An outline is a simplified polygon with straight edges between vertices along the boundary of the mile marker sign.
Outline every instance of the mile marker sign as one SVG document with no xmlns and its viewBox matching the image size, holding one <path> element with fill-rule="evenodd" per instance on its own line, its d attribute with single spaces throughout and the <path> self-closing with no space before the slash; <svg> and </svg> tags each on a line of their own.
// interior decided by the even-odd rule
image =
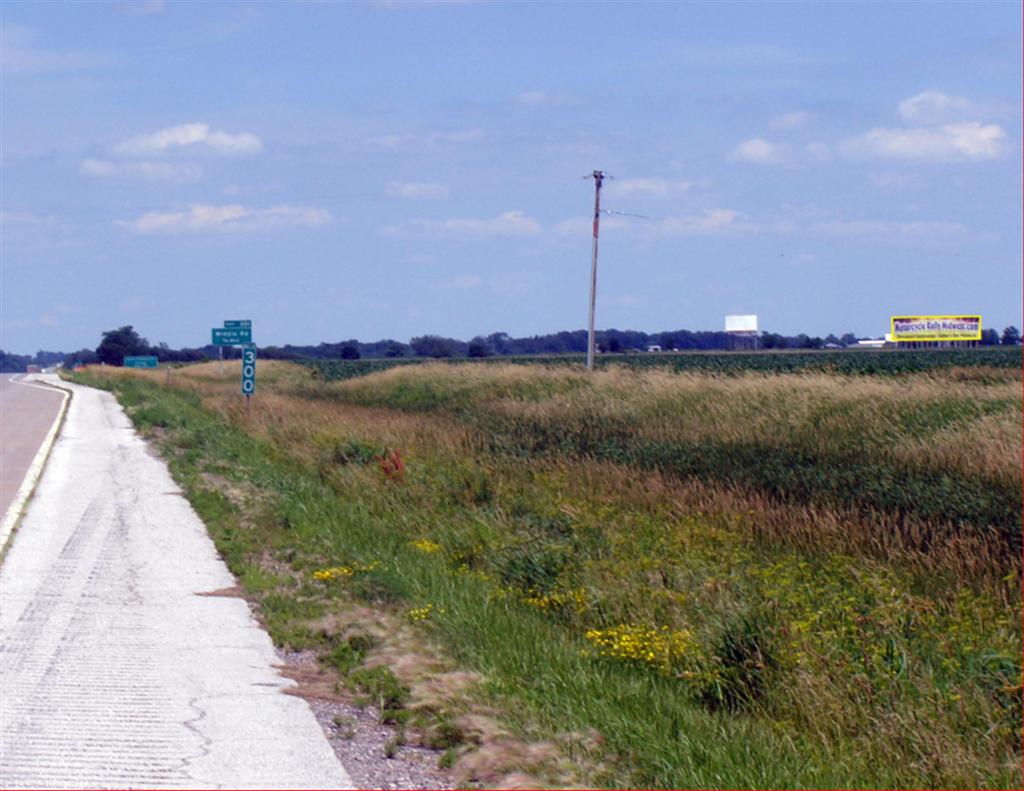
<svg viewBox="0 0 1024 791">
<path fill-rule="evenodd" d="M 243 347 L 242 358 L 242 373 L 241 388 L 242 394 L 248 397 L 254 393 L 255 387 L 256 349 L 255 344 L 247 344 Z"/>
</svg>

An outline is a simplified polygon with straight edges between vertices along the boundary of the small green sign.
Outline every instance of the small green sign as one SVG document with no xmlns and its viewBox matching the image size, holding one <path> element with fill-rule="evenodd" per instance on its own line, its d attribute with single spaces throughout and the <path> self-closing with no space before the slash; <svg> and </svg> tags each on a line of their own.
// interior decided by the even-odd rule
<svg viewBox="0 0 1024 791">
<path fill-rule="evenodd" d="M 253 394 L 255 390 L 256 354 L 256 348 L 255 344 L 247 344 L 243 346 L 242 359 L 242 371 L 241 390 L 243 395 L 249 396 Z"/>
<path fill-rule="evenodd" d="M 252 333 L 251 328 L 212 328 L 212 344 L 216 346 L 238 346 L 252 342 Z"/>
<path fill-rule="evenodd" d="M 251 329 L 252 325 L 252 320 L 225 320 L 223 324 L 224 328 L 245 329 Z"/>
<path fill-rule="evenodd" d="M 145 368 L 158 368 L 158 358 L 155 356 L 126 356 L 123 363 L 124 367 Z"/>
</svg>

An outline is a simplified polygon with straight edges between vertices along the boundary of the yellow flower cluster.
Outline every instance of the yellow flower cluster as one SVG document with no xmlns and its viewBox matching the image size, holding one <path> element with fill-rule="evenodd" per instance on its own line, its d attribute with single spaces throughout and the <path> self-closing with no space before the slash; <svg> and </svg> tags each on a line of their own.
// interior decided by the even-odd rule
<svg viewBox="0 0 1024 791">
<path fill-rule="evenodd" d="M 442 614 L 445 612 L 444 608 L 434 608 L 433 604 L 428 604 L 423 607 L 410 609 L 406 614 L 409 620 L 414 621 L 422 621 L 428 619 L 433 613 Z"/>
<path fill-rule="evenodd" d="M 584 636 L 596 646 L 598 655 L 631 662 L 636 662 L 655 667 L 666 674 L 679 672 L 682 665 L 691 663 L 700 653 L 699 644 L 690 630 L 670 630 L 667 625 L 658 629 L 643 625 L 624 624 L 606 629 L 589 629 Z"/>
<path fill-rule="evenodd" d="M 368 572 L 380 567 L 380 561 L 374 561 L 368 564 L 361 564 L 357 563 L 347 566 L 338 566 L 321 569 L 312 573 L 315 580 L 325 582 L 337 579 L 350 577 L 357 573 Z"/>
<path fill-rule="evenodd" d="M 353 576 L 353 568 L 346 566 L 339 566 L 322 569 L 317 571 L 313 575 L 314 579 L 321 581 L 329 581 L 337 578 Z"/>
<path fill-rule="evenodd" d="M 578 588 L 573 590 L 563 591 L 554 591 L 545 594 L 532 588 L 522 597 L 525 603 L 544 611 L 560 611 L 571 607 L 578 613 L 584 613 L 589 605 L 585 588 Z"/>
<path fill-rule="evenodd" d="M 411 542 L 414 548 L 426 554 L 434 554 L 440 552 L 442 548 L 440 544 L 428 539 L 419 539 Z"/>
</svg>

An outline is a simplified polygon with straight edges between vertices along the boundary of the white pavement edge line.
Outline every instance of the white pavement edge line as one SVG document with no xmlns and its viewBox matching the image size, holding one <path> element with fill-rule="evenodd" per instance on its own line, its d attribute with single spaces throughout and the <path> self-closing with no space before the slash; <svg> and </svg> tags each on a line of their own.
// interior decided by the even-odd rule
<svg viewBox="0 0 1024 791">
<path fill-rule="evenodd" d="M 9 541 L 31 495 L 40 477 L 49 453 L 62 425 L 72 395 L 70 390 L 50 384 L 37 384 L 12 378 L 12 383 L 24 386 L 51 391 L 56 390 L 64 394 L 60 409 L 29 468 L 21 485 L 13 501 L 4 516 L 0 529 L 0 563 L 5 556 Z"/>
</svg>

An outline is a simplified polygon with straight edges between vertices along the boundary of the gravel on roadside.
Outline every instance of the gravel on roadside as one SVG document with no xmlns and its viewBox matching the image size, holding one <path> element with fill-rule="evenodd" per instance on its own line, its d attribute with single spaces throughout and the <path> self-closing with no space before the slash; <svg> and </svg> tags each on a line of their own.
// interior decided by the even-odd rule
<svg viewBox="0 0 1024 791">
<path fill-rule="evenodd" d="M 439 767 L 440 752 L 411 745 L 394 745 L 392 758 L 387 757 L 389 745 L 394 743 L 397 728 L 379 723 L 379 713 L 371 707 L 361 708 L 333 689 L 327 692 L 322 683 L 303 683 L 304 677 L 321 674 L 315 655 L 310 651 L 298 652 L 278 650 L 283 674 L 296 679 L 298 684 L 293 693 L 307 701 L 335 753 L 358 789 L 431 789 L 446 790 L 455 788 L 452 772 Z"/>
</svg>

